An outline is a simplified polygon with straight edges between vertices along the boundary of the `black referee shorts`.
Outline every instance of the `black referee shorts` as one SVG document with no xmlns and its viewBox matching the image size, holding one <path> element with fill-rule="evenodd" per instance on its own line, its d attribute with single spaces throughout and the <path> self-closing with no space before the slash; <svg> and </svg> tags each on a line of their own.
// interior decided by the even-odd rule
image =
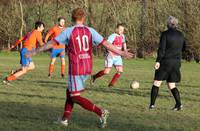
<svg viewBox="0 0 200 131">
<path fill-rule="evenodd" d="M 171 60 L 165 60 L 161 61 L 160 66 L 161 67 L 157 70 L 155 72 L 154 80 L 162 81 L 166 80 L 169 84 L 170 82 L 172 83 L 176 82 L 174 83 L 180 82 L 181 78 L 181 71 L 180 73 L 181 61 L 179 60 L 173 60 L 169 59 Z"/>
</svg>

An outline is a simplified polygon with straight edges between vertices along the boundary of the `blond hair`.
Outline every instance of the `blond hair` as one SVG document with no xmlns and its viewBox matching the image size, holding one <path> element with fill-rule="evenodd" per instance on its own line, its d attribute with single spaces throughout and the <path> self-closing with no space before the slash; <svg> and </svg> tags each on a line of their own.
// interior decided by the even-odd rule
<svg viewBox="0 0 200 131">
<path fill-rule="evenodd" d="M 178 26 L 178 19 L 173 16 L 169 16 L 167 20 L 167 24 L 168 28 L 177 28 Z"/>
</svg>

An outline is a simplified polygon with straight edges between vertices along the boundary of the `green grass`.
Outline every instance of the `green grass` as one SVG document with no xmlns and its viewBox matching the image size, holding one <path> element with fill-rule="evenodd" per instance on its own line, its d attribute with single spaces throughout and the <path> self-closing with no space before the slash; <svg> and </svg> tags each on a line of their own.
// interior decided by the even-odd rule
<svg viewBox="0 0 200 131">
<path fill-rule="evenodd" d="M 154 63 L 154 59 L 150 59 L 124 60 L 124 67 L 125 67 L 123 75 L 114 89 L 107 89 L 107 85 L 114 73 L 114 69 L 110 74 L 97 80 L 93 88 L 88 88 L 82 95 L 90 99 L 96 104 L 109 110 L 111 114 L 108 120 L 108 127 L 105 129 L 98 129 L 97 124 L 98 120 L 95 114 L 84 110 L 76 104 L 68 128 L 53 124 L 53 121 L 57 119 L 57 117 L 62 115 L 65 101 L 65 91 L 67 78 L 66 80 L 60 79 L 60 62 L 58 58 L 53 78 L 48 80 L 47 76 L 48 70 L 49 56 L 44 54 L 33 57 L 33 59 L 36 65 L 36 69 L 12 83 L 12 87 L 0 84 L 0 130 L 3 131 L 15 130 L 24 131 L 58 131 L 62 130 L 75 131 L 92 131 L 96 130 L 117 131 L 155 131 L 159 130 L 166 131 L 200 131 L 200 66 L 199 64 L 183 62 L 182 67 L 182 81 L 179 85 L 183 104 L 184 104 L 184 111 L 176 112 L 170 110 L 174 105 L 173 97 L 170 94 L 165 84 L 165 82 L 160 90 L 158 99 L 157 100 L 157 109 L 154 111 L 148 111 L 149 98 L 154 72 L 153 67 Z M 4 53 L 0 53 L 0 77 L 2 81 L 11 69 L 15 69 L 19 67 L 19 53 Z M 103 68 L 104 62 L 103 58 L 95 58 L 93 71 L 96 72 Z M 136 90 L 129 89 L 129 85 L 132 80 L 136 80 L 140 82 L 140 88 Z M 89 87 L 89 81 L 86 82 L 86 87 Z"/>
</svg>

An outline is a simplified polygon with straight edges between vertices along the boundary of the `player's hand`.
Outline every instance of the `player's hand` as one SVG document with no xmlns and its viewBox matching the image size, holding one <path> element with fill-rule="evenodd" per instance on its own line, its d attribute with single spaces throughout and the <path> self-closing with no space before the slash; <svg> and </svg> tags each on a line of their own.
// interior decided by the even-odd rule
<svg viewBox="0 0 200 131">
<path fill-rule="evenodd" d="M 12 44 L 11 49 L 15 48 L 15 45 L 13 45 Z"/>
<path fill-rule="evenodd" d="M 122 56 L 126 59 L 128 59 L 132 58 L 134 54 L 127 51 L 123 51 L 123 52 Z"/>
<path fill-rule="evenodd" d="M 123 51 L 129 52 L 130 50 L 131 49 L 127 49 Z"/>
<path fill-rule="evenodd" d="M 7 50 L 10 51 L 12 50 L 16 47 L 14 45 L 10 45 L 12 46 Z"/>
<path fill-rule="evenodd" d="M 160 67 L 160 63 L 158 62 L 157 61 L 154 67 L 157 71 Z"/>
</svg>

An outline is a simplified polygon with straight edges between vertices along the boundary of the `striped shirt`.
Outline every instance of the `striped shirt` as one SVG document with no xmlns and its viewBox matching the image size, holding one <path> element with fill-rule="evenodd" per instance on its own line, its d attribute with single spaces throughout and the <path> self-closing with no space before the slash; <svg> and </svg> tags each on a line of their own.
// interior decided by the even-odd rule
<svg viewBox="0 0 200 131">
<path fill-rule="evenodd" d="M 69 71 L 69 75 L 88 75 L 92 73 L 92 48 L 93 46 L 97 46 L 102 43 L 103 43 L 104 39 L 101 35 L 92 28 L 82 25 L 76 25 L 66 29 L 59 35 L 55 38 L 55 40 L 56 42 L 64 44 L 68 46 L 69 66 L 68 65 Z"/>
</svg>

